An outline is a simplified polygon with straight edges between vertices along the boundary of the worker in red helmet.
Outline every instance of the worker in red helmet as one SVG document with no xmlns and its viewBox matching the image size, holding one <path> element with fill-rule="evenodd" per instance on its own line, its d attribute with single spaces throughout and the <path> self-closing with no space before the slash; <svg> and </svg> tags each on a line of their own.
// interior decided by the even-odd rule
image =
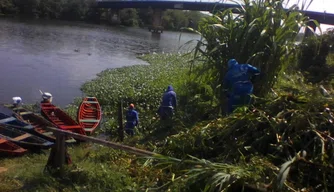
<svg viewBox="0 0 334 192">
<path fill-rule="evenodd" d="M 139 122 L 138 112 L 134 109 L 134 104 L 131 103 L 128 108 L 127 112 L 126 113 L 126 118 L 125 131 L 128 135 L 133 136 L 135 134 L 134 130 L 135 126 L 137 126 Z"/>
</svg>

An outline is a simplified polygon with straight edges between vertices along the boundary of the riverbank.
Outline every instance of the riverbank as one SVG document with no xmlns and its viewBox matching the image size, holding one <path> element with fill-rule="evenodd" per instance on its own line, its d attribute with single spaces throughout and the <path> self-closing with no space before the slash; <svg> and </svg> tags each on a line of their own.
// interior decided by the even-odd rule
<svg viewBox="0 0 334 192">
<path fill-rule="evenodd" d="M 101 103 L 106 118 L 101 131 L 110 134 L 110 139 L 115 140 L 117 136 L 116 110 L 117 104 L 122 98 L 125 111 L 127 102 L 133 102 L 139 112 L 140 126 L 135 137 L 126 137 L 124 143 L 175 158 L 162 157 L 150 160 L 135 157 L 124 152 L 92 144 L 85 143 L 80 146 L 70 147 L 69 152 L 73 160 L 73 165 L 68 166 L 64 177 L 58 178 L 42 172 L 47 159 L 48 154 L 33 154 L 18 158 L 0 160 L 0 166 L 8 169 L 0 175 L 0 188 L 9 191 L 23 188 L 27 191 L 47 190 L 80 191 L 169 191 L 197 191 L 201 188 L 220 185 L 224 187 L 229 186 L 231 191 L 240 191 L 242 187 L 258 190 L 267 186 L 275 187 L 283 184 L 284 188 L 303 189 L 311 192 L 318 185 L 322 188 L 333 189 L 331 174 L 332 155 L 331 138 L 332 119 L 330 109 L 334 108 L 334 101 L 321 95 L 317 84 L 311 85 L 299 74 L 287 74 L 281 77 L 274 88 L 275 93 L 265 98 L 257 98 L 254 106 L 249 110 L 242 108 L 229 117 L 222 117 L 217 114 L 217 102 L 213 97 L 213 91 L 205 85 L 193 80 L 197 78 L 189 72 L 192 55 L 166 54 L 150 54 L 141 57 L 151 65 L 135 66 L 106 70 L 98 74 L 97 78 L 84 84 L 81 89 L 88 95 L 97 97 Z M 178 96 L 178 108 L 172 130 L 164 129 L 165 124 L 157 120 L 155 114 L 164 90 L 169 84 L 173 85 Z M 76 99 L 73 104 L 67 107 L 67 112 L 74 116 L 80 99 Z M 280 166 L 284 164 L 291 169 L 279 172 Z M 306 179 L 311 173 L 315 179 L 311 182 Z M 286 159 L 292 155 L 297 157 L 291 160 Z M 333 90 L 326 86 L 332 95 Z"/>
<path fill-rule="evenodd" d="M 65 177 L 60 180 L 55 178 L 48 174 L 43 172 L 44 167 L 48 157 L 48 151 L 44 154 L 31 154 L 17 158 L 8 158 L 0 160 L 0 167 L 5 167 L 7 170 L 0 175 L 0 187 L 3 191 L 24 190 L 28 191 L 45 190 L 50 191 L 61 188 L 65 191 L 85 190 L 90 191 L 145 191 L 147 188 L 158 187 L 163 176 L 162 170 L 154 168 L 148 165 L 144 167 L 145 159 L 136 160 L 135 156 L 129 155 L 124 152 L 92 144 L 83 144 L 79 146 L 70 147 L 69 152 L 74 163 L 73 165 L 69 166 Z M 180 95 L 186 90 L 180 89 L 188 79 L 179 77 L 188 77 L 187 73 L 191 64 L 187 62 L 191 57 L 178 54 L 152 54 L 140 57 L 151 65 L 142 65 L 106 70 L 97 75 L 97 78 L 84 84 L 81 90 L 87 95 L 97 96 L 102 106 L 104 114 L 104 122 L 101 126 L 101 128 L 96 134 L 104 133 L 110 135 L 110 140 L 116 140 L 117 136 L 116 132 L 117 126 L 117 105 L 121 98 L 125 103 L 133 102 L 140 115 L 140 130 L 137 130 L 137 135 L 133 138 L 125 138 L 125 143 L 137 147 L 153 150 L 147 143 L 143 141 L 144 135 L 148 135 L 157 127 L 151 127 L 156 121 L 155 112 L 159 104 L 164 89 L 171 83 Z M 73 103 L 67 106 L 67 112 L 74 117 L 76 117 L 77 107 L 81 100 L 78 97 Z M 29 166 L 29 169 L 22 169 Z"/>
<path fill-rule="evenodd" d="M 92 28 L 95 26 L 99 26 L 111 28 L 134 28 L 141 29 L 145 30 L 150 34 L 149 30 L 148 30 L 151 25 L 134 26 L 130 26 L 119 24 L 113 24 L 107 21 L 101 21 L 98 23 L 88 21 L 78 20 L 55 19 L 41 18 L 33 18 L 17 15 L 1 15 L 0 13 L 0 19 L 5 19 L 14 22 L 37 24 L 39 23 L 45 25 L 57 25 L 61 26 L 65 25 L 76 26 L 81 25 L 79 26 Z M 197 34 L 196 32 L 188 29 L 184 27 L 179 28 L 181 29 L 164 29 L 164 32 L 176 32 L 186 34 Z M 159 34 L 154 34 L 157 35 Z"/>
<path fill-rule="evenodd" d="M 34 0 L 27 2 L 19 0 L 15 1 L 5 0 L 0 3 L 0 16 L 3 15 L 11 17 L 39 18 L 43 18 L 55 20 L 82 21 L 99 24 L 100 23 L 107 23 L 111 24 L 114 22 L 110 20 L 110 10 L 107 8 L 97 8 L 97 2 L 92 0 L 74 1 L 70 1 L 66 0 L 58 2 L 42 2 Z M 163 12 L 162 20 L 162 24 L 165 30 L 179 30 L 183 27 L 190 27 L 197 28 L 200 19 L 208 15 L 197 11 L 167 10 Z M 117 21 L 114 23 L 119 23 L 125 26 L 131 27 L 136 26 L 140 26 L 140 27 L 152 25 L 153 9 L 148 7 L 145 9 L 126 8 L 119 11 Z"/>
</svg>

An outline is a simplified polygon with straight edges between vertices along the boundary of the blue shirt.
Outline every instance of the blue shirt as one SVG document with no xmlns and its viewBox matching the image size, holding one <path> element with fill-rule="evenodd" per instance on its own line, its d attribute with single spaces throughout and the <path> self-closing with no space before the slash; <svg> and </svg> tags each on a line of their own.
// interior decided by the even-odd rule
<svg viewBox="0 0 334 192">
<path fill-rule="evenodd" d="M 163 94 L 162 101 L 161 105 L 164 106 L 171 106 L 175 108 L 176 106 L 177 101 L 176 97 L 176 93 L 174 91 L 172 86 L 168 86 L 168 87 L 165 93 Z"/>
<path fill-rule="evenodd" d="M 128 109 L 126 113 L 126 126 L 124 127 L 129 128 L 133 128 L 138 125 L 139 120 L 138 113 L 138 112 L 133 109 Z"/>
<path fill-rule="evenodd" d="M 250 78 L 254 75 L 258 75 L 260 72 L 257 68 L 249 64 L 236 64 L 232 66 L 231 67 L 226 74 L 224 78 L 224 87 L 225 89 L 229 89 L 231 91 L 236 83 L 247 82 L 251 83 L 250 80 Z"/>
</svg>

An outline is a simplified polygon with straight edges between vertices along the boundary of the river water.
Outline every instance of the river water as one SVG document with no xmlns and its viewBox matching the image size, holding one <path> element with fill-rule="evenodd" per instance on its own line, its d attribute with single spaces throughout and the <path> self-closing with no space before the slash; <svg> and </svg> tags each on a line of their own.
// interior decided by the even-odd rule
<svg viewBox="0 0 334 192">
<path fill-rule="evenodd" d="M 116 68 L 124 66 L 143 64 L 148 64 L 143 61 L 136 58 L 137 54 L 152 52 L 173 52 L 180 51 L 179 47 L 189 41 L 199 39 L 199 35 L 182 33 L 180 40 L 180 32 L 165 32 L 159 36 L 151 34 L 148 30 L 136 28 L 116 27 L 88 24 L 57 21 L 35 20 L 30 20 L 26 21 L 18 20 L 0 19 L 0 103 L 10 103 L 13 96 L 20 96 L 24 103 L 32 103 L 39 102 L 41 98 L 39 90 L 52 93 L 53 97 L 53 102 L 57 105 L 63 107 L 72 102 L 74 97 L 78 97 L 83 96 L 79 88 L 83 83 L 96 77 L 96 74 L 108 68 Z M 181 51 L 189 50 L 194 46 L 194 42 L 188 46 L 183 47 Z"/>
</svg>

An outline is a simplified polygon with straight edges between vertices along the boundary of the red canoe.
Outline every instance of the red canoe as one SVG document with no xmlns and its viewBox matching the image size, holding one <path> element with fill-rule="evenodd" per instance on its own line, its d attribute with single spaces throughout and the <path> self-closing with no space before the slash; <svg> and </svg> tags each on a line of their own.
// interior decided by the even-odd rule
<svg viewBox="0 0 334 192">
<path fill-rule="evenodd" d="M 98 126 L 100 122 L 102 117 L 101 108 L 97 98 L 93 97 L 85 97 L 80 106 L 78 110 L 78 121 L 79 123 L 84 129 L 87 134 L 92 134 Z"/>
<path fill-rule="evenodd" d="M 73 132 L 84 135 L 86 135 L 86 134 L 83 128 L 74 120 L 66 113 L 59 108 L 54 105 L 50 103 L 41 103 L 41 112 L 42 116 L 43 116 L 51 122 L 57 127 L 60 129 Z"/>
<path fill-rule="evenodd" d="M 15 155 L 13 156 L 23 155 L 27 150 L 7 140 L 4 136 L 0 135 L 0 154 L 3 155 Z"/>
</svg>

